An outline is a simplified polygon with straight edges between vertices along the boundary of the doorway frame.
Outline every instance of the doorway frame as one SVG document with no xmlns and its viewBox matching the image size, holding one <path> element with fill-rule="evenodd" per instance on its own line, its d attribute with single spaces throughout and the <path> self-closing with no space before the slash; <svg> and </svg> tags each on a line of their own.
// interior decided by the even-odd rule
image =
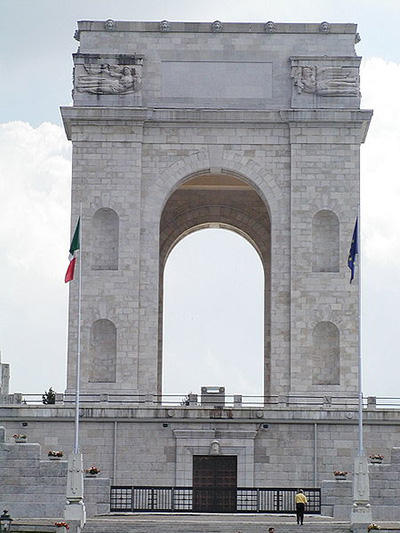
<svg viewBox="0 0 400 533">
<path fill-rule="evenodd" d="M 176 441 L 176 465 L 175 482 L 176 486 L 193 486 L 193 455 L 209 455 L 211 443 L 217 439 L 220 443 L 221 455 L 237 455 L 237 487 L 250 487 L 254 486 L 254 442 L 257 432 L 256 430 L 236 430 L 198 429 L 175 429 L 174 434 Z"/>
</svg>

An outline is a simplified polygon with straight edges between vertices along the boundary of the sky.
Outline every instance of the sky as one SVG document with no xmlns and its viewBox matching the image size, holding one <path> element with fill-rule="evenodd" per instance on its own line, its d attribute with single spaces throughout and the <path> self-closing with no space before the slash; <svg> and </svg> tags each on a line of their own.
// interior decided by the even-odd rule
<svg viewBox="0 0 400 533">
<path fill-rule="evenodd" d="M 177 0 L 0 0 L 1 13 L 0 26 L 0 194 L 3 203 L 0 212 L 0 348 L 2 361 L 11 364 L 11 392 L 41 393 L 51 387 L 63 392 L 65 385 L 68 286 L 63 283 L 70 237 L 71 148 L 63 129 L 58 107 L 71 104 L 72 56 L 79 44 L 73 38 L 77 20 L 155 20 L 252 22 L 357 22 L 361 40 L 356 51 L 363 59 L 361 70 L 362 108 L 375 110 L 366 143 L 361 150 L 362 281 L 362 346 L 364 395 L 400 397 L 398 370 L 400 366 L 400 314 L 400 189 L 398 157 L 400 146 L 400 109 L 397 103 L 400 84 L 400 47 L 397 40 L 400 23 L 400 2 L 396 0 L 291 0 L 271 0 L 205 0 L 198 2 Z M 262 277 L 258 258 L 247 242 L 232 233 L 211 230 L 190 235 L 173 250 L 167 265 L 166 304 L 168 308 L 166 328 L 167 344 L 165 383 L 170 393 L 199 392 L 200 385 L 225 385 L 230 393 L 261 394 L 260 323 L 248 318 L 260 316 Z M 190 293 L 194 278 L 200 295 L 205 293 L 200 283 L 214 281 L 220 290 L 213 301 L 196 300 L 197 294 Z M 235 280 L 248 277 L 237 289 L 241 295 L 239 308 L 220 307 Z M 201 363 L 195 369 L 187 355 L 193 349 L 193 338 L 202 350 Z M 173 344 L 186 317 L 188 321 L 183 328 L 191 332 L 191 343 L 181 342 L 179 348 Z M 197 338 L 189 322 L 198 323 L 201 314 L 207 321 Z M 224 332 L 219 343 L 213 341 L 212 327 Z M 240 327 L 246 332 L 239 338 L 236 334 Z M 216 271 L 215 263 L 221 264 L 222 274 Z M 240 358 L 244 366 L 231 365 Z M 190 268 L 191 278 L 183 278 Z M 226 314 L 228 322 L 218 322 Z M 231 338 L 229 347 L 222 341 Z"/>
</svg>

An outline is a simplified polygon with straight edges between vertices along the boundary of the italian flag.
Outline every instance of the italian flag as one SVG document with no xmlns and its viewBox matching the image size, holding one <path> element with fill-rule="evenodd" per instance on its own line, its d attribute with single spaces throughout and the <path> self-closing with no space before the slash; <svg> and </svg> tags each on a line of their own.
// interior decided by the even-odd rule
<svg viewBox="0 0 400 533">
<path fill-rule="evenodd" d="M 77 254 L 77 252 L 80 248 L 80 217 L 79 217 L 73 236 L 70 247 L 69 252 L 69 263 L 65 277 L 65 283 L 71 282 L 74 278 L 74 274 Z"/>
</svg>

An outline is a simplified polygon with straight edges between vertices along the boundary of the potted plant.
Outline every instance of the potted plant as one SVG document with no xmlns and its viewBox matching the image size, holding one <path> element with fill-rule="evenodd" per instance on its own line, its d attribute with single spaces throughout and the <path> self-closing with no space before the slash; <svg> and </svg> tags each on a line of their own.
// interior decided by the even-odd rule
<svg viewBox="0 0 400 533">
<path fill-rule="evenodd" d="M 368 526 L 367 530 L 369 531 L 373 530 L 377 530 L 381 529 L 381 527 L 374 523 L 372 523 Z"/>
<path fill-rule="evenodd" d="M 383 462 L 384 456 L 385 455 L 379 454 L 372 454 L 369 456 L 371 463 L 376 464 L 380 464 Z"/>
<path fill-rule="evenodd" d="M 335 477 L 337 480 L 341 480 L 346 479 L 346 477 L 348 473 L 347 471 L 336 470 L 333 472 Z"/>
<path fill-rule="evenodd" d="M 48 456 L 50 460 L 58 460 L 62 458 L 63 456 L 63 452 L 61 451 L 49 450 L 48 452 Z"/>
<path fill-rule="evenodd" d="M 15 441 L 15 443 L 26 443 L 27 439 L 27 436 L 23 434 L 14 434 L 13 437 Z"/>
<path fill-rule="evenodd" d="M 42 403 L 46 405 L 53 404 L 55 404 L 56 398 L 56 393 L 53 389 L 51 386 L 47 392 L 46 390 L 42 396 Z"/>
<path fill-rule="evenodd" d="M 93 465 L 90 468 L 86 469 L 85 470 L 86 475 L 89 477 L 96 477 L 100 470 L 97 466 Z"/>
</svg>

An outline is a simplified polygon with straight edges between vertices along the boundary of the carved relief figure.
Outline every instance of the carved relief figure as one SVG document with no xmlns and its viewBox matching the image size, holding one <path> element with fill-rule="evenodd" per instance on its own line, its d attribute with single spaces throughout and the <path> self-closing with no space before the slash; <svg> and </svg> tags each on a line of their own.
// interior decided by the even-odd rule
<svg viewBox="0 0 400 533">
<path fill-rule="evenodd" d="M 108 19 L 104 24 L 104 26 L 105 30 L 110 31 L 116 30 L 115 29 L 115 21 L 111 19 Z"/>
<path fill-rule="evenodd" d="M 212 31 L 215 32 L 221 32 L 223 30 L 223 26 L 221 22 L 217 20 L 212 23 Z"/>
<path fill-rule="evenodd" d="M 170 22 L 166 20 L 162 20 L 159 24 L 159 30 L 162 31 L 169 31 L 170 29 Z"/>
<path fill-rule="evenodd" d="M 93 94 L 125 94 L 138 91 L 141 87 L 142 80 L 135 68 L 124 66 L 105 64 L 93 66 L 84 66 L 87 75 L 78 76 L 76 89 L 80 92 L 85 92 Z"/>
<path fill-rule="evenodd" d="M 220 455 L 221 451 L 221 448 L 220 444 L 218 440 L 213 440 L 210 446 L 210 455 Z"/>
<path fill-rule="evenodd" d="M 345 68 L 339 67 L 314 67 L 305 66 L 303 67 L 294 67 L 292 71 L 292 75 L 298 94 L 305 93 L 315 94 L 321 96 L 359 96 L 359 78 L 357 74 Z"/>
<path fill-rule="evenodd" d="M 319 29 L 320 33 L 324 33 L 326 34 L 331 32 L 331 28 L 329 23 L 327 21 L 323 21 L 320 25 Z"/>
<path fill-rule="evenodd" d="M 269 21 L 264 25 L 265 32 L 270 33 L 274 33 L 276 30 L 276 25 L 273 21 Z"/>
<path fill-rule="evenodd" d="M 316 67 L 294 67 L 292 71 L 292 76 L 294 79 L 294 83 L 297 88 L 297 91 L 300 95 L 302 92 L 309 93 L 316 93 Z"/>
</svg>

